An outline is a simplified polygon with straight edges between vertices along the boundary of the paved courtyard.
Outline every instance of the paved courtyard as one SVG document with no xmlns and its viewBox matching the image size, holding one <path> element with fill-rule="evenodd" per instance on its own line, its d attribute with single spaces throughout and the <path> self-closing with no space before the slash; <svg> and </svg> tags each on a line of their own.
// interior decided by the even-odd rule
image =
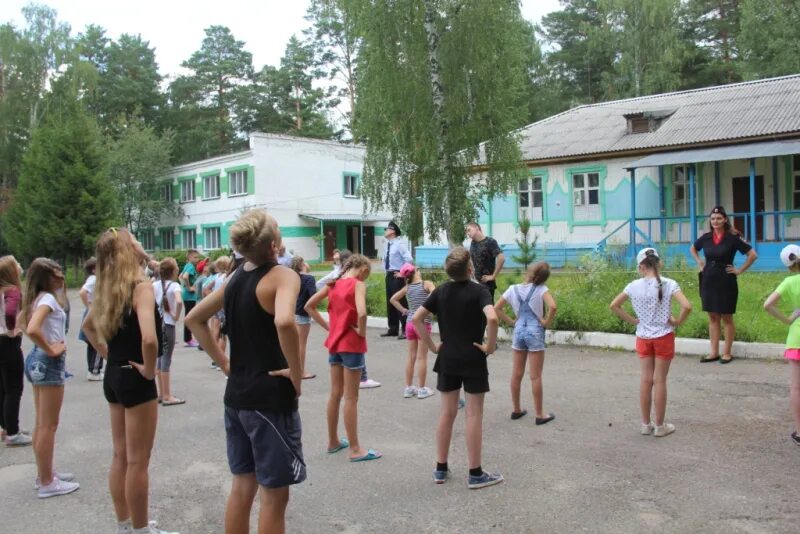
<svg viewBox="0 0 800 534">
<path fill-rule="evenodd" d="M 545 368 L 545 408 L 558 414 L 555 422 L 536 428 L 532 415 L 512 423 L 507 383 L 511 368 L 509 346 L 502 346 L 490 362 L 492 392 L 487 396 L 484 429 L 484 468 L 503 472 L 506 483 L 480 491 L 468 491 L 462 415 L 457 422 L 450 464 L 453 478 L 441 487 L 431 483 L 439 395 L 424 400 L 402 399 L 405 342 L 381 339 L 376 329 L 369 332 L 368 371 L 383 387 L 361 392 L 359 425 L 363 444 L 380 450 L 386 456 L 377 461 L 351 465 L 345 454 L 326 455 L 325 405 L 329 382 L 321 328 L 312 328 L 308 365 L 319 377 L 305 382 L 301 401 L 308 480 L 293 489 L 287 520 L 290 532 L 314 533 L 433 532 L 798 532 L 797 477 L 800 472 L 800 449 L 790 443 L 791 421 L 788 400 L 788 370 L 782 361 L 736 361 L 731 365 L 699 364 L 695 358 L 676 357 L 669 380 L 668 420 L 677 425 L 677 433 L 662 439 L 639 436 L 638 365 L 634 354 L 563 346 L 549 348 Z M 0 515 L 5 533 L 112 533 L 116 527 L 105 481 L 111 453 L 107 410 L 100 384 L 85 381 L 84 345 L 70 332 L 68 369 L 76 375 L 68 381 L 57 442 L 57 468 L 76 473 L 82 489 L 68 496 L 39 501 L 33 489 L 35 467 L 31 448 L 0 448 Z M 165 528 L 186 534 L 221 533 L 224 503 L 229 487 L 222 416 L 223 375 L 209 368 L 204 352 L 179 347 L 173 362 L 174 392 L 187 400 L 186 405 L 160 408 L 158 433 L 151 465 L 151 516 Z M 32 427 L 33 410 L 30 386 L 26 383 L 22 412 L 23 427 Z M 81 306 L 74 300 L 72 319 L 77 324 Z M 524 407 L 533 409 L 526 382 Z"/>
</svg>

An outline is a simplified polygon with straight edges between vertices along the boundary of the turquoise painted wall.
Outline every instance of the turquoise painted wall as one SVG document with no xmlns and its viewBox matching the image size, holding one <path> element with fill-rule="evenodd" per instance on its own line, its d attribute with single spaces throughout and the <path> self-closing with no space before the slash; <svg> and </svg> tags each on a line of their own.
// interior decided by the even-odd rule
<svg viewBox="0 0 800 534">
<path fill-rule="evenodd" d="M 551 192 L 547 194 L 547 206 L 549 218 L 549 221 L 565 221 L 569 220 L 569 213 L 572 204 L 568 193 L 563 190 L 560 183 L 556 182 Z"/>
<path fill-rule="evenodd" d="M 606 192 L 606 220 L 621 220 L 630 218 L 630 178 L 623 178 L 614 190 Z M 636 194 L 636 217 L 659 217 L 658 185 L 647 177 L 637 181 Z"/>
</svg>

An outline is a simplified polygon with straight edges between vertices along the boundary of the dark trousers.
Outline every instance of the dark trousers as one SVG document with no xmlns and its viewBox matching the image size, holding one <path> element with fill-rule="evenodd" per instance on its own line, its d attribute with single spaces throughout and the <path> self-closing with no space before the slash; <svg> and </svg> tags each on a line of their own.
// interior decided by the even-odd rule
<svg viewBox="0 0 800 534">
<path fill-rule="evenodd" d="M 87 342 L 86 354 L 87 360 L 87 365 L 88 371 L 94 374 L 97 374 L 101 372 L 103 367 L 103 358 L 98 355 L 96 349 L 90 344 L 92 343 Z"/>
<path fill-rule="evenodd" d="M 16 435 L 19 431 L 19 415 L 20 405 L 23 389 L 23 356 L 21 348 L 22 336 L 14 338 L 0 335 L 0 427 L 4 428 L 8 435 Z"/>
<path fill-rule="evenodd" d="M 386 272 L 386 290 L 387 308 L 388 330 L 395 335 L 405 332 L 406 321 L 406 317 L 401 315 L 399 311 L 390 303 L 390 299 L 394 294 L 405 286 L 405 279 L 395 277 L 396 272 Z M 404 298 L 400 301 L 403 306 L 408 308 L 408 301 Z"/>
<path fill-rule="evenodd" d="M 196 301 L 186 300 L 184 302 L 185 313 L 184 317 L 188 316 L 188 315 L 195 305 Z M 183 335 L 185 343 L 189 343 L 192 339 L 192 332 L 188 328 L 184 321 L 184 328 Z"/>
</svg>

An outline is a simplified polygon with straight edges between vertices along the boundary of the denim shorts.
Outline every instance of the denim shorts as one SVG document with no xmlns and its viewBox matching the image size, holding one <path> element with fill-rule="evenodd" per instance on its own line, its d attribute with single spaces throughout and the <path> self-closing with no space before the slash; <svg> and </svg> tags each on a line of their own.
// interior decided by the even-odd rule
<svg viewBox="0 0 800 534">
<path fill-rule="evenodd" d="M 358 353 L 342 352 L 340 353 L 333 353 L 329 354 L 329 365 L 341 365 L 345 368 L 352 370 L 363 369 L 365 366 L 365 353 Z"/>
<path fill-rule="evenodd" d="M 25 359 L 25 375 L 33 386 L 63 386 L 65 381 L 65 363 L 66 353 L 56 357 L 52 357 L 39 348 L 35 346 Z"/>
<path fill-rule="evenodd" d="M 301 438 L 302 431 L 300 416 L 297 410 L 288 413 L 272 412 L 260 410 L 242 410 L 226 406 L 224 417 L 226 433 L 228 463 L 232 474 L 239 475 L 254 473 L 259 484 L 269 488 L 280 488 L 299 483 L 306 479 L 306 466 L 303 458 Z"/>
<path fill-rule="evenodd" d="M 307 325 L 311 324 L 312 320 L 310 316 L 305 316 L 297 314 L 296 313 L 295 318 L 296 324 L 301 325 Z"/>
<path fill-rule="evenodd" d="M 512 345 L 512 349 L 520 351 L 536 352 L 545 350 L 545 328 L 537 321 L 538 324 L 528 324 L 516 326 L 513 333 Z"/>
</svg>

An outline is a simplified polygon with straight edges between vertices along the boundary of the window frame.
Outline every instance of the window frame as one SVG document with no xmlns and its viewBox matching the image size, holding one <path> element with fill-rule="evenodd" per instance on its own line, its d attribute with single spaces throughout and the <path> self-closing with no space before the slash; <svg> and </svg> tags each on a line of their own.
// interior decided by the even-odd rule
<svg viewBox="0 0 800 534">
<path fill-rule="evenodd" d="M 219 199 L 221 195 L 221 178 L 219 173 L 214 173 L 202 177 L 203 191 L 203 200 L 208 200 Z M 210 195 L 209 193 L 208 180 L 216 180 L 215 188 L 216 186 L 216 195 Z"/>
<path fill-rule="evenodd" d="M 343 173 L 343 198 L 360 198 L 360 193 L 359 188 L 360 176 L 355 173 Z M 348 185 L 350 185 L 351 192 L 348 192 Z"/>
<path fill-rule="evenodd" d="M 181 204 L 195 202 L 196 200 L 196 183 L 194 177 L 189 179 L 184 179 L 179 181 L 180 186 L 180 199 L 179 201 Z M 184 199 L 184 189 L 186 184 L 190 184 L 190 188 L 186 188 L 191 191 L 191 199 Z"/>
<path fill-rule="evenodd" d="M 673 165 L 670 181 L 671 198 L 670 199 L 671 213 L 673 217 L 687 217 L 689 214 L 689 189 L 688 170 L 687 165 Z M 677 198 L 676 191 L 679 185 L 683 193 L 682 202 L 682 207 L 676 203 Z M 679 170 L 682 174 L 682 180 L 675 179 Z M 681 207 L 679 211 L 675 207 Z"/>
<path fill-rule="evenodd" d="M 138 233 L 138 239 L 142 246 L 145 251 L 151 251 L 155 250 L 155 234 L 154 230 L 150 229 L 141 229 Z"/>
<path fill-rule="evenodd" d="M 546 205 L 547 199 L 546 186 L 546 175 L 535 173 L 518 181 L 517 186 L 517 221 L 522 220 L 524 214 L 532 225 L 544 225 L 547 220 L 547 212 Z M 540 209 L 540 214 L 538 218 L 532 217 L 534 209 Z M 534 205 L 537 192 L 540 196 L 540 206 Z M 527 206 L 522 206 L 522 199 L 526 197 Z M 533 188 L 537 180 L 539 188 Z M 520 186 L 525 183 L 525 190 Z"/>
<path fill-rule="evenodd" d="M 181 228 L 180 232 L 181 240 L 181 245 L 183 249 L 197 249 L 197 231 L 195 227 L 189 228 Z M 188 240 L 186 238 L 186 233 L 191 231 L 193 237 L 191 243 L 188 243 Z"/>
<path fill-rule="evenodd" d="M 792 184 L 791 182 L 792 192 L 792 206 L 793 210 L 800 210 L 800 188 L 800 155 L 793 155 L 789 168 L 791 171 Z"/>
<path fill-rule="evenodd" d="M 203 235 L 203 250 L 216 250 L 222 248 L 222 230 L 220 226 L 217 225 L 213 226 L 202 227 Z M 216 231 L 216 239 L 217 241 L 216 246 L 209 246 L 209 231 Z"/>
<path fill-rule="evenodd" d="M 173 184 L 170 180 L 166 182 L 162 182 L 160 188 L 161 189 L 160 193 L 160 197 L 163 202 L 171 203 L 174 202 L 173 193 Z"/>
<path fill-rule="evenodd" d="M 232 170 L 226 173 L 228 180 L 228 197 L 244 196 L 249 193 L 247 185 L 249 169 L 239 169 L 237 170 Z M 238 176 L 242 178 L 242 183 L 243 191 L 239 192 L 235 192 L 235 180 Z"/>
<path fill-rule="evenodd" d="M 597 206 L 597 209 L 601 211 L 601 197 L 600 193 L 602 185 L 599 172 L 592 171 L 570 173 L 570 180 L 572 192 L 572 205 L 573 219 L 575 222 L 586 223 L 600 220 L 600 218 L 593 217 L 589 210 L 591 206 Z M 582 185 L 577 187 L 575 180 L 579 175 L 582 179 Z M 576 205 L 576 193 L 580 193 L 581 203 Z M 597 181 L 596 185 L 591 186 L 591 176 L 595 176 Z M 596 203 L 591 203 L 592 192 L 596 192 Z M 582 217 L 577 217 L 580 212 L 583 212 Z"/>
<path fill-rule="evenodd" d="M 175 236 L 173 228 L 160 228 L 159 231 L 159 235 L 161 242 L 161 250 L 175 250 Z M 166 246 L 165 240 L 165 236 L 168 236 L 169 243 L 170 247 Z"/>
</svg>

